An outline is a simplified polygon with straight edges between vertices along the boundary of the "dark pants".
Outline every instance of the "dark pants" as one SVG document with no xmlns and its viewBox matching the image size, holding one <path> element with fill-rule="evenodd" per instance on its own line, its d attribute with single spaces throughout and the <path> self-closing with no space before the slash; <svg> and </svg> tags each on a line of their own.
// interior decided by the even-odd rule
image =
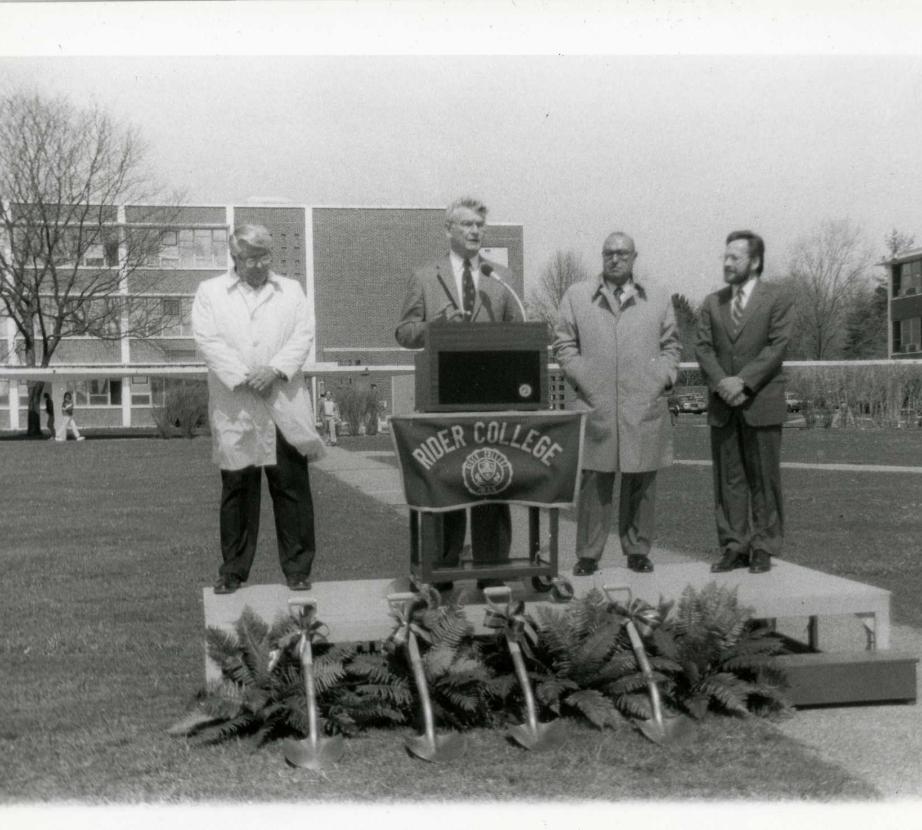
<svg viewBox="0 0 922 830">
<path fill-rule="evenodd" d="M 261 468 L 253 466 L 238 470 L 221 470 L 222 494 L 220 514 L 220 528 L 223 563 L 219 571 L 222 577 L 235 577 L 243 581 L 247 579 L 255 556 L 260 516 L 261 470 L 265 470 L 273 503 L 279 555 L 282 571 L 288 581 L 309 578 L 315 551 L 314 516 L 306 458 L 285 440 L 280 432 L 276 430 L 277 464 Z"/>
<path fill-rule="evenodd" d="M 753 427 L 746 423 L 741 413 L 734 410 L 725 426 L 711 428 L 711 441 L 718 541 L 722 552 L 742 554 L 759 551 L 777 555 L 781 552 L 783 532 L 783 514 L 780 469 L 781 426 Z"/>
<path fill-rule="evenodd" d="M 511 512 L 508 504 L 487 504 L 471 508 L 471 528 L 472 556 L 474 564 L 492 564 L 507 561 L 511 540 Z M 458 564 L 463 546 L 467 523 L 465 510 L 442 513 L 442 558 L 437 562 L 437 566 L 454 566 Z"/>
</svg>

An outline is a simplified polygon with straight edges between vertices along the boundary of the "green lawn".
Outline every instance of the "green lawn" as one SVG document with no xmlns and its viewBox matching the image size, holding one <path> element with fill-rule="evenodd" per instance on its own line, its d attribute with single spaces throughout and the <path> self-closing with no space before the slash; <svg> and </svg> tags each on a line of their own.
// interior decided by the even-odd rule
<svg viewBox="0 0 922 830">
<path fill-rule="evenodd" d="M 199 749 L 163 734 L 202 683 L 201 585 L 213 582 L 218 564 L 217 532 L 218 472 L 210 465 L 208 440 L 92 440 L 82 443 L 0 442 L 0 481 L 4 493 L 0 643 L 6 704 L 0 717 L 0 800 L 5 802 L 62 800 L 119 801 L 354 799 L 675 799 L 679 798 L 848 799 L 875 797 L 873 790 L 761 721 L 711 717 L 693 745 L 665 753 L 627 728 L 602 733 L 575 724 L 569 749 L 549 755 L 523 753 L 494 732 L 474 732 L 466 762 L 442 768 L 408 759 L 401 747 L 407 731 L 379 732 L 349 740 L 347 761 L 324 778 L 286 768 L 275 747 L 256 752 L 246 743 Z M 318 517 L 317 580 L 396 575 L 406 570 L 406 524 L 395 511 L 316 471 L 311 476 Z M 708 539 L 707 471 L 689 467 L 664 475 L 662 537 Z M 250 582 L 280 581 L 268 495 L 263 512 L 263 541 Z M 826 522 L 826 534 L 839 533 L 841 522 Z M 829 510 L 816 511 L 816 535 Z"/>
</svg>

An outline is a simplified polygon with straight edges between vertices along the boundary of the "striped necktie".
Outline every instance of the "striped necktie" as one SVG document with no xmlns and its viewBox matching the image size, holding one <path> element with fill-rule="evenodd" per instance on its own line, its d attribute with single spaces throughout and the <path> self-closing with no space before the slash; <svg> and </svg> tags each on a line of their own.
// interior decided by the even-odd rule
<svg viewBox="0 0 922 830">
<path fill-rule="evenodd" d="M 471 264 L 469 259 L 463 260 L 462 283 L 462 303 L 465 319 L 469 321 L 472 319 L 473 311 L 475 300 L 475 289 L 471 269 Z"/>
<path fill-rule="evenodd" d="M 733 303 L 731 307 L 731 320 L 734 333 L 739 331 L 743 313 L 743 292 L 741 287 L 734 287 L 735 295 Z"/>
</svg>

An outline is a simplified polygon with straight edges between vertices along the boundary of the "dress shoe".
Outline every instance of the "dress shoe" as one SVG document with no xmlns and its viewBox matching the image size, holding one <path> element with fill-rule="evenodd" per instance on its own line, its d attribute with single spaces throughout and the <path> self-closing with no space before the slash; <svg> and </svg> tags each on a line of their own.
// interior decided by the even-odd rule
<svg viewBox="0 0 922 830">
<path fill-rule="evenodd" d="M 501 587 L 505 587 L 505 582 L 498 579 L 481 579 L 476 582 L 477 589 L 482 591 L 487 588 Z"/>
<path fill-rule="evenodd" d="M 748 566 L 748 555 L 734 551 L 725 551 L 719 561 L 712 564 L 710 570 L 715 573 L 727 572 Z"/>
<path fill-rule="evenodd" d="M 627 557 L 627 568 L 638 573 L 649 573 L 654 571 L 654 565 L 647 555 L 637 554 L 629 554 Z"/>
<path fill-rule="evenodd" d="M 598 564 L 595 559 L 580 557 L 574 566 L 572 572 L 573 576 L 587 576 L 595 573 L 598 569 Z"/>
<path fill-rule="evenodd" d="M 768 572 L 771 568 L 771 558 L 769 553 L 764 551 L 754 551 L 750 557 L 749 572 L 755 574 Z"/>
<path fill-rule="evenodd" d="M 218 579 L 214 586 L 214 594 L 233 594 L 240 586 L 242 581 L 237 578 L 232 576 L 223 576 Z"/>
<path fill-rule="evenodd" d="M 298 578 L 292 578 L 287 580 L 287 587 L 293 591 L 307 591 L 311 590 L 312 586 L 311 580 L 307 577 L 302 577 Z"/>
</svg>

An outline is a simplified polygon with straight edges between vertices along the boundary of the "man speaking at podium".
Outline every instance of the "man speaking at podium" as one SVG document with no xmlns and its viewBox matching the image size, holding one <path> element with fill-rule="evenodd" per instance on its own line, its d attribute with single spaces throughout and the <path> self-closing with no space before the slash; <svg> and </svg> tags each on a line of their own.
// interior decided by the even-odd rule
<svg viewBox="0 0 922 830">
<path fill-rule="evenodd" d="M 446 210 L 445 233 L 449 248 L 447 255 L 414 271 L 409 281 L 400 319 L 396 329 L 396 339 L 402 347 L 414 349 L 423 347 L 426 327 L 430 322 L 437 321 L 463 324 L 523 320 L 515 299 L 507 287 L 509 272 L 505 267 L 487 261 L 479 255 L 484 240 L 487 209 L 478 199 L 463 197 L 452 202 Z M 511 520 L 509 506 L 505 504 L 487 504 L 471 508 L 472 524 L 471 531 L 473 560 L 475 564 L 500 564 L 508 559 L 511 536 Z M 458 564 L 466 530 L 466 513 L 461 510 L 442 513 L 442 556 L 438 566 L 452 567 Z M 484 588 L 496 583 L 489 580 L 478 580 L 478 588 Z M 451 589 L 451 583 L 439 583 L 435 586 L 441 590 Z"/>
</svg>

